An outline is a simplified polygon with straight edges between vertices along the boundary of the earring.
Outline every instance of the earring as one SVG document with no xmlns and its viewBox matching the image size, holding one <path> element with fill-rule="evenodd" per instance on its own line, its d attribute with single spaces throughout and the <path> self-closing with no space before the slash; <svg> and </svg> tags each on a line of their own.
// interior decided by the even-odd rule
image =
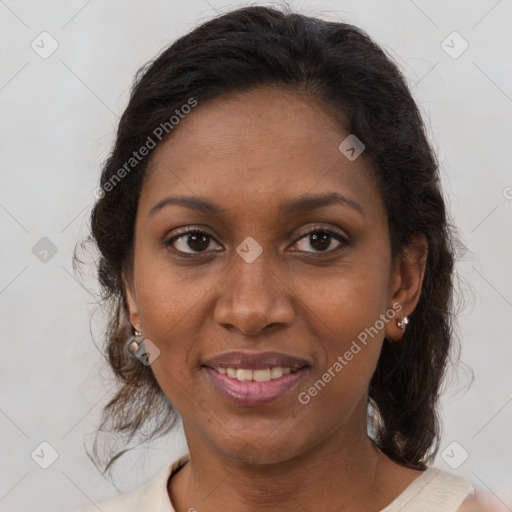
<svg viewBox="0 0 512 512">
<path fill-rule="evenodd" d="M 397 320 L 397 323 L 398 327 L 405 331 L 405 328 L 409 321 L 408 317 L 406 316 L 401 320 Z"/>
<path fill-rule="evenodd" d="M 133 340 L 129 343 L 128 348 L 129 352 L 133 355 L 137 352 L 140 346 L 142 340 L 132 339 Z M 138 338 L 142 338 L 142 331 L 137 327 L 133 326 L 134 332 L 134 336 Z"/>
</svg>

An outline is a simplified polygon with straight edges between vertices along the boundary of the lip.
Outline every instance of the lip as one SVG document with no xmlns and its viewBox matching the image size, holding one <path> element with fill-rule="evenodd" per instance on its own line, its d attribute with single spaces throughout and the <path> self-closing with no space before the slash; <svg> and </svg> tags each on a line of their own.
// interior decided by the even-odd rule
<svg viewBox="0 0 512 512">
<path fill-rule="evenodd" d="M 291 368 L 292 370 L 297 370 L 305 366 L 311 366 L 307 360 L 297 357 L 273 351 L 254 353 L 242 351 L 229 351 L 207 359 L 203 361 L 203 365 L 213 369 L 218 367 L 225 368 L 250 369 L 253 370 L 270 368 L 275 367 Z"/>
<path fill-rule="evenodd" d="M 240 405 L 251 406 L 259 405 L 269 403 L 277 400 L 285 395 L 298 385 L 301 380 L 305 377 L 309 370 L 309 366 L 306 366 L 296 371 L 272 380 L 263 382 L 249 381 L 240 381 L 218 372 L 212 368 L 205 366 L 203 368 L 209 380 L 218 391 L 226 398 Z"/>
</svg>

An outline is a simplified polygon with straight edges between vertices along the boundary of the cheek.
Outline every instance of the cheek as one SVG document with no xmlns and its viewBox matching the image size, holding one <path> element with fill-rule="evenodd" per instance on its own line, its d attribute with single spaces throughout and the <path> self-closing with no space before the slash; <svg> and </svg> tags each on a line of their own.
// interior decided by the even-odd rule
<svg viewBox="0 0 512 512">
<path fill-rule="evenodd" d="M 347 266 L 332 273 L 328 278 L 318 279 L 309 278 L 302 291 L 303 320 L 318 341 L 315 349 L 318 359 L 312 380 L 316 382 L 320 378 L 331 389 L 330 393 L 318 393 L 324 396 L 319 400 L 319 404 L 336 396 L 336 400 L 350 408 L 350 403 L 359 398 L 361 394 L 367 387 L 376 367 L 383 343 L 385 322 L 381 318 L 386 311 L 387 299 L 387 276 L 382 264 L 374 264 L 370 259 L 354 258 L 353 262 L 347 262 Z"/>
<path fill-rule="evenodd" d="M 146 256 L 142 250 L 136 257 L 135 284 L 137 291 L 138 309 L 145 338 L 151 340 L 160 350 L 159 357 L 151 364 L 154 374 L 161 387 L 172 402 L 180 402 L 179 395 L 184 393 L 185 381 L 189 379 L 190 369 L 196 366 L 197 362 L 193 357 L 193 352 L 190 348 L 194 346 L 196 335 L 205 313 L 203 307 L 206 297 L 212 288 L 211 284 L 202 279 L 190 279 L 186 277 L 186 268 L 183 272 L 178 268 L 172 268 L 168 261 L 154 255 Z"/>
<path fill-rule="evenodd" d="M 375 264 L 370 260 L 365 261 L 357 255 L 346 260 L 343 265 L 336 269 L 330 269 L 325 273 L 318 273 L 309 277 L 301 278 L 300 287 L 296 288 L 296 293 L 300 296 L 301 312 L 309 316 L 307 321 L 318 323 L 319 327 L 323 327 L 320 339 L 327 339 L 331 340 L 330 346 L 340 350 L 350 344 L 350 340 L 355 339 L 362 331 L 375 325 L 381 314 L 385 312 L 388 300 L 388 274 L 379 264 Z M 378 326 L 378 330 L 382 330 L 382 326 Z"/>
<path fill-rule="evenodd" d="M 322 415 L 325 429 L 335 428 L 347 421 L 358 404 L 366 403 L 365 397 L 372 377 L 376 369 L 382 346 L 384 335 L 382 329 L 378 329 L 375 324 L 382 312 L 367 296 L 362 287 L 352 289 L 347 286 L 346 293 L 333 294 L 333 300 L 327 303 L 321 308 L 316 304 L 315 337 L 319 340 L 315 349 L 318 364 L 313 368 L 310 378 L 298 392 L 299 403 L 318 411 L 313 415 L 304 412 L 303 421 L 311 428 L 317 428 L 315 416 Z"/>
<path fill-rule="evenodd" d="M 160 340 L 168 338 L 174 338 L 175 329 L 180 329 L 185 323 L 189 323 L 189 316 L 194 315 L 196 310 L 200 308 L 202 300 L 207 296 L 212 287 L 213 275 L 206 273 L 201 275 L 197 268 L 181 266 L 172 263 L 165 248 L 154 248 L 149 241 L 144 240 L 141 236 L 141 241 L 135 260 L 135 285 L 137 290 L 138 308 L 142 324 L 145 328 L 145 334 L 151 335 Z"/>
</svg>

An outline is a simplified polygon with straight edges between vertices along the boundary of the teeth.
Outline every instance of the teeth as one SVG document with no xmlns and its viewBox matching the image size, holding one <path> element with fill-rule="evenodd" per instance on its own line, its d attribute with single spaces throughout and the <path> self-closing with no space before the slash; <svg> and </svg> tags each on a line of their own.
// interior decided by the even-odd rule
<svg viewBox="0 0 512 512">
<path fill-rule="evenodd" d="M 263 369 L 255 370 L 253 372 L 252 378 L 254 381 L 261 382 L 271 380 L 271 370 L 272 369 L 268 368 L 267 369 Z"/>
<path fill-rule="evenodd" d="M 247 381 L 252 380 L 253 376 L 253 371 L 248 369 L 238 369 L 236 374 L 236 378 L 241 381 Z"/>
<path fill-rule="evenodd" d="M 254 370 L 248 369 L 226 368 L 219 367 L 214 369 L 221 374 L 227 374 L 228 377 L 243 381 L 250 381 L 263 382 L 279 378 L 283 375 L 287 375 L 292 371 L 290 367 L 282 368 L 284 367 L 277 367 Z"/>
</svg>

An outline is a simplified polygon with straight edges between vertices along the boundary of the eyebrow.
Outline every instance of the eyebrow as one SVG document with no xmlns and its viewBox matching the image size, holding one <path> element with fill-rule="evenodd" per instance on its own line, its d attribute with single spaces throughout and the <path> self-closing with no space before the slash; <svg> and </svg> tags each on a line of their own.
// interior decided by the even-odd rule
<svg viewBox="0 0 512 512">
<path fill-rule="evenodd" d="M 357 211 L 364 216 L 364 211 L 360 204 L 336 192 L 316 195 L 302 195 L 280 206 L 281 213 L 285 215 L 317 209 L 335 204 L 340 204 L 348 206 Z M 220 216 L 225 215 L 226 217 L 228 212 L 225 208 L 218 204 L 202 198 L 193 196 L 170 196 L 161 200 L 152 207 L 148 216 L 152 216 L 167 206 L 174 205 L 180 206 L 192 210 L 198 211 L 204 214 Z"/>
</svg>

